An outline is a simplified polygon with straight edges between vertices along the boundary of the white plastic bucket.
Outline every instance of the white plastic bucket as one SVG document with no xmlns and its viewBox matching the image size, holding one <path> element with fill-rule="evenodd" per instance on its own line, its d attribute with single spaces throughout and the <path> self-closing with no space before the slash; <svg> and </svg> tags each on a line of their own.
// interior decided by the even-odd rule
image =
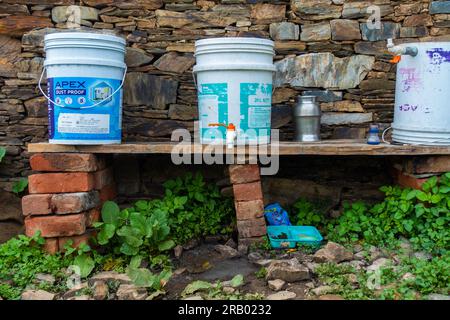
<svg viewBox="0 0 450 320">
<path fill-rule="evenodd" d="M 265 144 L 270 143 L 272 89 L 273 73 L 275 69 L 273 64 L 274 48 L 274 42 L 266 39 L 229 37 L 231 38 L 215 38 L 196 41 L 195 46 L 196 64 L 193 69 L 198 91 L 198 101 L 200 126 L 200 139 L 203 144 L 215 143 L 220 144 L 226 144 L 226 126 L 232 124 L 236 127 L 237 139 L 237 144 Z M 219 123 L 224 126 L 212 126 Z"/>
<path fill-rule="evenodd" d="M 417 56 L 403 55 L 401 61 L 397 67 L 396 97 L 392 139 L 397 142 L 409 144 L 438 145 L 450 145 L 450 42 L 425 42 L 423 43 L 412 43 L 399 45 L 407 47 L 415 47 L 419 50 Z"/>
<path fill-rule="evenodd" d="M 39 83 L 39 88 L 48 101 L 49 133 L 49 142 L 57 144 L 112 144 L 121 142 L 122 112 L 122 87 L 126 72 L 126 65 L 124 61 L 126 41 L 118 36 L 93 33 L 75 32 L 65 32 L 46 35 L 44 39 L 44 47 L 46 54 L 43 71 Z M 42 78 L 45 71 L 47 71 L 47 94 L 42 90 L 41 85 Z"/>
</svg>

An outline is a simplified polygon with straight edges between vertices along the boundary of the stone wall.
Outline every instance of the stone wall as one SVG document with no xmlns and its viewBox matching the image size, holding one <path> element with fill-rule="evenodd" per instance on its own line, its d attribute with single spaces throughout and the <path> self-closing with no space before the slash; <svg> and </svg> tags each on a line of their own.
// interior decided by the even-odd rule
<svg viewBox="0 0 450 320">
<path fill-rule="evenodd" d="M 124 141 L 143 141 L 168 139 L 174 128 L 193 128 L 193 121 L 197 118 L 196 93 L 191 73 L 195 60 L 193 56 L 195 40 L 208 37 L 237 36 L 251 36 L 274 39 L 276 46 L 276 72 L 273 114 L 273 128 L 281 128 L 281 139 L 291 139 L 293 132 L 291 109 L 299 93 L 319 95 L 323 112 L 322 138 L 364 138 L 368 124 L 375 121 L 385 128 L 392 120 L 394 96 L 395 71 L 385 50 L 386 38 L 396 38 L 398 43 L 431 40 L 450 40 L 450 1 L 330 0 L 140 0 L 121 1 L 105 0 L 0 0 L 0 145 L 7 146 L 7 155 L 0 165 L 0 189 L 11 190 L 13 182 L 30 173 L 26 143 L 47 140 L 47 102 L 38 94 L 37 83 L 44 59 L 42 39 L 45 33 L 63 31 L 67 26 L 67 5 L 81 5 L 81 29 L 120 34 L 127 39 L 127 62 L 129 69 L 124 92 Z M 380 30 L 371 30 L 367 25 L 367 8 L 375 3 L 381 10 L 382 22 Z"/>
</svg>

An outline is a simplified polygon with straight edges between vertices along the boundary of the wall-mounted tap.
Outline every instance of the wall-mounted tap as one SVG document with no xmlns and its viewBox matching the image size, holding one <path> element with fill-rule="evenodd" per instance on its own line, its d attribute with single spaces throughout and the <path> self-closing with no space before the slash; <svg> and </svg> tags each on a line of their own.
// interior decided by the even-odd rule
<svg viewBox="0 0 450 320">
<path fill-rule="evenodd" d="M 409 46 L 405 46 L 395 45 L 393 41 L 393 39 L 388 39 L 387 44 L 388 51 L 393 54 L 397 56 L 405 55 L 409 55 L 413 57 L 417 56 L 418 52 L 418 48 L 417 47 Z"/>
</svg>

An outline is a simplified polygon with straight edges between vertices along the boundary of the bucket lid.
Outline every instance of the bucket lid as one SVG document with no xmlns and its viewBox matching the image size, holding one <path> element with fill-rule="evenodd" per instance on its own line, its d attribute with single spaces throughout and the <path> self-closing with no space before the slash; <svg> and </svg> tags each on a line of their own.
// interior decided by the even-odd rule
<svg viewBox="0 0 450 320">
<path fill-rule="evenodd" d="M 126 46 L 126 41 L 121 37 L 109 34 L 96 33 L 90 32 L 80 32 L 58 32 L 45 35 L 44 42 L 55 40 L 99 40 L 115 42 L 119 43 Z"/>
<path fill-rule="evenodd" d="M 222 44 L 234 44 L 238 45 L 247 44 L 259 45 L 274 46 L 274 42 L 271 40 L 259 38 L 241 37 L 223 37 L 219 38 L 213 38 L 198 40 L 195 42 L 195 46 L 209 45 Z"/>
</svg>

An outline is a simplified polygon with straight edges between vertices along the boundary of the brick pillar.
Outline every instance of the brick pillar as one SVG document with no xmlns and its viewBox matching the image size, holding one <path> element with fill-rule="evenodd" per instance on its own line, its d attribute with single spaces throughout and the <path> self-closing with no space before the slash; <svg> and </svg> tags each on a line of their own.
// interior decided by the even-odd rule
<svg viewBox="0 0 450 320">
<path fill-rule="evenodd" d="M 25 220 L 25 229 L 26 235 L 31 236 L 37 231 L 41 231 L 41 236 L 46 239 L 45 247 L 48 252 L 53 253 L 62 249 L 67 240 L 72 240 L 75 246 L 83 242 L 87 242 L 93 233 L 92 224 L 100 219 L 101 205 L 107 200 L 112 200 L 116 197 L 112 168 L 108 167 L 105 157 L 89 154 L 63 153 L 40 153 L 33 155 L 30 159 L 31 168 L 38 173 L 29 176 L 29 195 L 22 197 L 22 209 Z"/>
<path fill-rule="evenodd" d="M 239 234 L 239 244 L 247 246 L 251 243 L 261 241 L 266 232 L 266 225 L 264 215 L 264 208 L 263 195 L 260 177 L 260 170 L 258 165 L 254 164 L 247 164 L 243 165 L 229 165 L 230 180 L 233 186 L 234 199 L 237 218 L 237 226 Z"/>
<path fill-rule="evenodd" d="M 439 176 L 446 172 L 450 172 L 450 156 L 417 156 L 399 159 L 394 165 L 394 179 L 396 183 L 405 188 L 410 187 L 408 188 L 420 189 L 425 181 L 426 181 L 433 176 Z"/>
</svg>

